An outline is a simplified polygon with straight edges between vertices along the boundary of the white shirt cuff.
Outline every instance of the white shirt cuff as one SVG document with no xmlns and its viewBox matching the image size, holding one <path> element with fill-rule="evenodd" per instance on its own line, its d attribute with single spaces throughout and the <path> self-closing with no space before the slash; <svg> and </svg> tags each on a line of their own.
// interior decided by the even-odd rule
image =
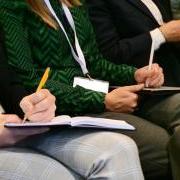
<svg viewBox="0 0 180 180">
<path fill-rule="evenodd" d="M 0 103 L 0 114 L 5 113 L 5 112 L 2 106 L 1 105 Z"/>
<path fill-rule="evenodd" d="M 160 49 L 159 48 L 162 44 L 166 42 L 166 40 L 164 36 L 161 31 L 157 28 L 151 31 L 150 32 L 151 37 L 153 42 L 154 42 L 154 50 Z"/>
</svg>

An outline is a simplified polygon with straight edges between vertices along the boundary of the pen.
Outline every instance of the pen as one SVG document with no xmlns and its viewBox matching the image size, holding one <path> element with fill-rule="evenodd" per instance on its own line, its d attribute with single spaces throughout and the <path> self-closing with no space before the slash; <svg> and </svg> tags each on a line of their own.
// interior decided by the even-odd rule
<svg viewBox="0 0 180 180">
<path fill-rule="evenodd" d="M 152 66 L 154 54 L 154 43 L 152 39 L 152 41 L 151 48 L 149 61 L 148 70 L 149 71 L 150 71 Z M 146 79 L 145 86 L 146 87 L 150 86 L 149 85 L 149 83 Z"/>
<path fill-rule="evenodd" d="M 36 92 L 40 91 L 45 84 L 47 80 L 49 75 L 50 69 L 51 68 L 47 67 L 44 73 L 38 86 Z M 26 119 L 27 121 L 27 116 L 25 115 L 23 119 L 22 123 L 25 123 Z"/>
</svg>

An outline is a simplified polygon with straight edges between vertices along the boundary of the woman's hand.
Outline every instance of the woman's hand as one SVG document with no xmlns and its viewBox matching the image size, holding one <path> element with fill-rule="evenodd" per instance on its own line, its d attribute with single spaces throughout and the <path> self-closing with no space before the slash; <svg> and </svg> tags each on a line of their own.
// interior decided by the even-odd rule
<svg viewBox="0 0 180 180">
<path fill-rule="evenodd" d="M 138 97 L 137 92 L 143 89 L 144 87 L 143 83 L 138 85 L 128 86 L 118 88 L 114 90 L 107 94 L 106 93 L 105 100 L 105 106 L 108 111 L 123 113 L 130 113 L 134 112 L 134 111 L 138 104 Z"/>
<path fill-rule="evenodd" d="M 6 123 L 4 122 L 21 123 L 22 121 L 18 116 L 14 115 L 2 115 L 1 113 L 0 118 L 0 124 L 1 122 L 0 129 L 0 147 L 10 146 L 13 145 L 18 142 L 30 136 L 43 133 L 49 130 L 48 128 L 29 128 L 28 131 L 25 127 L 25 129 L 11 128 L 5 128 L 2 124 Z"/>
<path fill-rule="evenodd" d="M 20 105 L 23 111 L 29 120 L 34 122 L 41 121 L 46 122 L 52 120 L 52 119 L 55 115 L 56 106 L 55 103 L 55 97 L 46 89 L 45 89 L 40 90 L 40 91 L 25 97 L 24 97 L 20 103 Z"/>
<path fill-rule="evenodd" d="M 159 87 L 163 85 L 164 81 L 164 76 L 162 68 L 157 64 L 155 63 L 156 64 L 152 64 L 151 69 L 148 69 L 148 66 L 146 66 L 137 70 L 135 73 L 135 80 L 138 82 L 136 83 L 146 84 L 144 85 L 148 84 L 148 87 Z"/>
</svg>

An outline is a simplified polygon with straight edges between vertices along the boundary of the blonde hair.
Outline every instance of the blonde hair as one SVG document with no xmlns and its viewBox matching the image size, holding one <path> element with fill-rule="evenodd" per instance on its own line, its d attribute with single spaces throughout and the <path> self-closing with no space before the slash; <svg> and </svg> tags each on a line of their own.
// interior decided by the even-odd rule
<svg viewBox="0 0 180 180">
<path fill-rule="evenodd" d="M 53 28 L 56 29 L 58 28 L 57 22 L 55 20 L 52 16 L 50 12 L 44 3 L 44 0 L 27 0 L 28 3 L 34 12 L 40 16 L 43 20 L 43 21 Z M 82 5 L 81 4 L 80 0 L 58 0 L 64 3 L 69 7 L 78 6 Z"/>
</svg>

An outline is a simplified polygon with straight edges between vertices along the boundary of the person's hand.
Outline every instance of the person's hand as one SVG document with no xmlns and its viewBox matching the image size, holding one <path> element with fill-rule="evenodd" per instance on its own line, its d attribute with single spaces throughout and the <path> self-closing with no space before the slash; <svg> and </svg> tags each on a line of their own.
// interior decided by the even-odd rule
<svg viewBox="0 0 180 180">
<path fill-rule="evenodd" d="M 46 89 L 45 89 L 40 90 L 40 91 L 25 97 L 24 97 L 20 103 L 20 106 L 28 119 L 34 122 L 41 121 L 45 122 L 53 120 L 52 119 L 55 115 L 56 106 L 55 103 L 55 97 Z"/>
<path fill-rule="evenodd" d="M 10 146 L 13 145 L 18 142 L 30 136 L 43 133 L 49 130 L 48 128 L 30 128 L 27 130 L 26 128 L 24 129 L 13 128 L 9 129 L 4 127 L 2 124 L 4 124 L 6 122 L 17 123 L 21 123 L 22 121 L 18 116 L 14 115 L 5 115 L 1 114 L 0 117 L 0 124 L 1 122 L 0 129 L 0 147 Z"/>
<path fill-rule="evenodd" d="M 138 84 L 140 85 L 127 86 L 118 88 L 114 90 L 107 94 L 106 93 L 105 100 L 105 106 L 107 110 L 113 112 L 126 113 L 130 113 L 134 112 L 134 111 L 138 104 L 138 96 L 136 93 L 144 88 L 144 85 L 142 84 Z"/>
<path fill-rule="evenodd" d="M 161 26 L 159 29 L 163 34 L 167 42 L 176 42 L 180 41 L 180 20 L 173 20 Z"/>
<path fill-rule="evenodd" d="M 145 84 L 148 84 L 148 87 L 159 87 L 163 85 L 164 81 L 164 76 L 162 68 L 157 64 L 152 64 L 151 69 L 148 69 L 148 66 L 146 66 L 137 70 L 136 69 L 135 75 L 135 79 L 137 82 L 138 83 L 143 84 L 141 83 Z"/>
</svg>

